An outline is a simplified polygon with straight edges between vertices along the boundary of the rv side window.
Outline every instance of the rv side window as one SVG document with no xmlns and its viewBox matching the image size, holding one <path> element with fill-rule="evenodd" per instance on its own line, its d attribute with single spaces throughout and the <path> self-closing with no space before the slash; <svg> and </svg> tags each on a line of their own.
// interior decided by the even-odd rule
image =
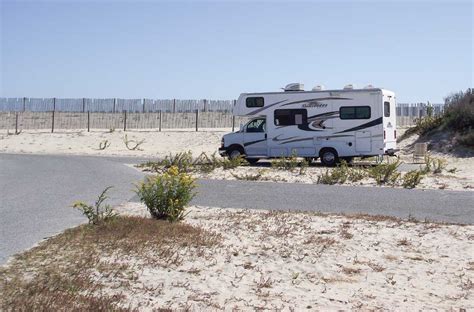
<svg viewBox="0 0 474 312">
<path fill-rule="evenodd" d="M 275 110 L 274 115 L 274 124 L 277 126 L 282 126 L 299 125 L 306 124 L 307 122 L 307 110 L 305 109 L 278 109 L 280 110 Z"/>
<path fill-rule="evenodd" d="M 340 119 L 370 119 L 371 115 L 371 110 L 369 106 L 350 106 L 352 107 L 346 106 L 348 107 L 341 107 L 339 111 Z"/>
<path fill-rule="evenodd" d="M 250 107 L 248 108 L 255 107 L 263 107 L 264 105 L 264 98 L 262 97 L 250 97 L 246 98 L 246 107 Z"/>
<path fill-rule="evenodd" d="M 250 121 L 247 125 L 246 133 L 254 133 L 265 132 L 265 119 L 254 119 L 256 120 Z"/>
<path fill-rule="evenodd" d="M 384 102 L 384 117 L 390 117 L 390 102 Z"/>
</svg>

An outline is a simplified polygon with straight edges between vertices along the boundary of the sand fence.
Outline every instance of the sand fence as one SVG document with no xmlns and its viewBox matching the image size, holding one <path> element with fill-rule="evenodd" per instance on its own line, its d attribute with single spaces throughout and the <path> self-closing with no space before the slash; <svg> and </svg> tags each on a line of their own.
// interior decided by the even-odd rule
<svg viewBox="0 0 474 312">
<path fill-rule="evenodd" d="M 199 111 L 191 112 L 157 112 L 135 113 L 127 112 L 115 113 L 93 112 L 31 112 L 28 111 L 24 112 L 0 112 L 0 129 L 5 130 L 17 131 L 28 130 L 43 130 L 53 132 L 58 129 L 65 130 L 115 129 L 131 130 L 136 129 L 193 129 L 197 130 L 205 128 L 238 128 L 241 122 L 245 122 L 248 118 L 234 117 L 231 113 L 225 112 L 203 112 Z"/>
</svg>

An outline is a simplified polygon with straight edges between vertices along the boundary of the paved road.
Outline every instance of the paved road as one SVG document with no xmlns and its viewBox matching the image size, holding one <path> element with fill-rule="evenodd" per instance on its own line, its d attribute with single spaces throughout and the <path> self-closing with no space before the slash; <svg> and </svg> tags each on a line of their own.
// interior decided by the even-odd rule
<svg viewBox="0 0 474 312">
<path fill-rule="evenodd" d="M 133 183 L 141 179 L 143 174 L 134 169 L 124 165 L 140 161 L 132 158 L 112 158 L 77 156 L 0 155 L 0 264 L 5 262 L 9 256 L 33 245 L 40 240 L 85 221 L 80 213 L 69 207 L 76 200 L 94 201 L 101 190 L 110 185 L 115 185 L 110 194 L 110 204 L 116 204 L 137 199 L 133 192 Z M 292 210 L 309 210 L 327 212 L 363 213 L 391 215 L 405 218 L 411 215 L 415 218 L 474 224 L 473 192 L 433 191 L 318 185 L 201 180 L 199 184 L 198 196 L 193 200 L 193 204 L 208 206 Z"/>
<path fill-rule="evenodd" d="M 111 185 L 115 186 L 110 191 L 110 204 L 117 204 L 128 200 L 134 196 L 132 183 L 142 179 L 142 174 L 135 169 L 125 166 L 131 160 L 123 159 L 111 159 L 95 157 L 19 155 L 0 154 L 0 264 L 4 263 L 10 255 L 30 247 L 43 238 L 47 237 L 85 221 L 80 212 L 70 207 L 74 201 L 79 200 L 93 202 L 104 188 Z"/>
<path fill-rule="evenodd" d="M 378 187 L 356 187 L 331 185 L 297 184 L 258 182 L 202 180 L 199 184 L 199 195 L 193 200 L 193 204 L 220 207 L 235 207 L 255 209 L 298 210 L 345 213 L 364 213 L 378 215 L 386 215 L 404 218 L 411 216 L 420 220 L 432 220 L 459 223 L 474 224 L 474 192 L 437 190 L 413 190 Z"/>
</svg>

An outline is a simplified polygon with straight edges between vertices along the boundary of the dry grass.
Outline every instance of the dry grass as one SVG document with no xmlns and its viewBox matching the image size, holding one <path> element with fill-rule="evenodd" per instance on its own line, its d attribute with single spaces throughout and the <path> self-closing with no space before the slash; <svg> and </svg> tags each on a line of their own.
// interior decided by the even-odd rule
<svg viewBox="0 0 474 312">
<path fill-rule="evenodd" d="M 124 297 L 120 294 L 108 295 L 102 292 L 104 285 L 94 276 L 112 277 L 119 282 L 121 287 L 126 287 L 137 278 L 135 267 L 125 261 L 106 261 L 102 259 L 118 257 L 138 257 L 145 263 L 162 266 L 173 267 L 182 261 L 181 254 L 187 250 L 192 250 L 193 254 L 199 256 L 201 249 L 217 245 L 220 241 L 220 236 L 205 230 L 185 224 L 180 224 L 135 217 L 120 217 L 96 226 L 85 225 L 65 231 L 34 248 L 17 256 L 10 264 L 0 270 L 0 310 L 97 311 L 120 310 L 131 310 L 118 305 Z"/>
</svg>

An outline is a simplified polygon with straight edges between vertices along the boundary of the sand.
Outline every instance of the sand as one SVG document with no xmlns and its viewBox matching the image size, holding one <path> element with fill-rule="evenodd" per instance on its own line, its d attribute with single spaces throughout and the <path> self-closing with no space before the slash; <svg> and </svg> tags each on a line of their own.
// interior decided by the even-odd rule
<svg viewBox="0 0 474 312">
<path fill-rule="evenodd" d="M 142 158 L 146 157 L 150 158 L 163 157 L 171 153 L 176 153 L 189 150 L 198 156 L 201 152 L 212 153 L 217 152 L 222 136 L 232 129 L 203 129 L 197 132 L 189 129 L 158 131 L 130 131 L 116 130 L 112 132 L 104 131 L 94 131 L 90 132 L 84 131 L 66 131 L 51 133 L 40 131 L 23 132 L 18 135 L 7 135 L 6 132 L 0 133 L 0 153 L 54 154 L 65 155 L 112 156 L 122 156 Z M 144 141 L 136 150 L 129 150 L 124 143 L 125 134 L 128 140 L 133 140 L 137 142 Z M 105 144 L 106 140 L 109 146 L 101 151 L 99 144 Z M 131 142 L 128 147 L 132 147 L 136 144 Z"/>
<path fill-rule="evenodd" d="M 201 250 L 199 254 L 188 250 L 181 250 L 184 261 L 170 266 L 152 266 L 141 264 L 140 259 L 122 258 L 135 266 L 137 274 L 136 280 L 127 286 L 120 288 L 120 280 L 99 277 L 101 281 L 111 285 L 107 292 L 111 294 L 123 293 L 131 306 L 146 311 L 158 306 L 175 309 L 188 308 L 192 311 L 224 309 L 229 310 L 281 310 L 285 311 L 318 310 L 372 310 L 376 309 L 393 310 L 423 310 L 434 309 L 447 310 L 474 309 L 474 226 L 444 225 L 429 223 L 418 223 L 373 217 L 359 218 L 334 215 L 321 215 L 309 213 L 288 213 L 200 207 L 191 207 L 189 214 L 184 222 L 210 230 L 222 236 L 222 244 L 212 250 Z M 146 216 L 147 212 L 143 205 L 132 203 L 117 208 L 121 213 Z M 111 258 L 102 261 L 116 261 Z"/>
</svg>

